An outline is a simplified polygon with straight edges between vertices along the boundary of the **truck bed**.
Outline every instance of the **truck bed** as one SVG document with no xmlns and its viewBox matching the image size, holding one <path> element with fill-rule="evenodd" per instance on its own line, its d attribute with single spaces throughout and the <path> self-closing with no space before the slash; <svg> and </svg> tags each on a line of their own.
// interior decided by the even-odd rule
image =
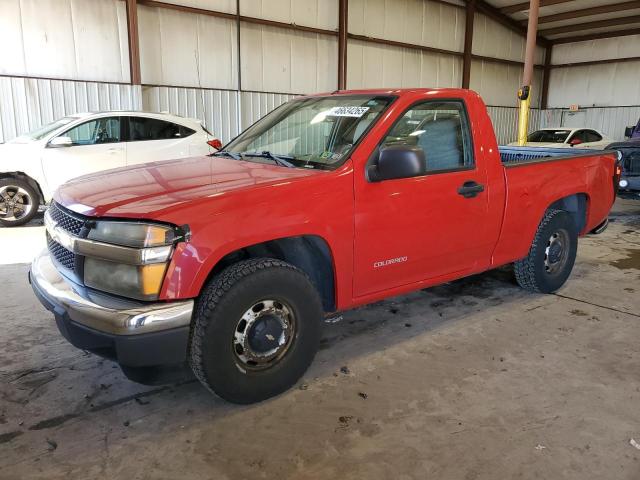
<svg viewBox="0 0 640 480">
<path fill-rule="evenodd" d="M 588 156 L 599 155 L 603 153 L 609 153 L 608 151 L 589 149 L 558 148 L 538 147 L 500 146 L 499 146 L 500 155 L 502 163 L 506 166 L 510 166 L 528 163 L 534 163 L 545 161 L 553 161 L 579 157 Z"/>
</svg>

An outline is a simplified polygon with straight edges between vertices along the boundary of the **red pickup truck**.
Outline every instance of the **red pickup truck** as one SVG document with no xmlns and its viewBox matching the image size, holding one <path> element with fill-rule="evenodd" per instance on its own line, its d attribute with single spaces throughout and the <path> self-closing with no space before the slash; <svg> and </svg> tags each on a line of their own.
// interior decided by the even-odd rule
<svg viewBox="0 0 640 480">
<path fill-rule="evenodd" d="M 165 366 L 188 364 L 205 387 L 227 400 L 240 403 L 260 401 L 288 389 L 303 375 L 318 349 L 324 315 L 513 263 L 517 282 L 528 290 L 545 293 L 560 289 L 572 271 L 579 235 L 604 229 L 615 195 L 620 172 L 616 153 L 509 147 L 499 150 L 485 105 L 477 93 L 459 88 L 346 91 L 295 98 L 254 124 L 213 156 L 145 164 L 76 179 L 60 188 L 45 216 L 48 247 L 32 264 L 30 278 L 34 291 L 44 305 L 53 312 L 60 331 L 73 345 L 116 360 L 129 378 L 138 379 Z"/>
</svg>

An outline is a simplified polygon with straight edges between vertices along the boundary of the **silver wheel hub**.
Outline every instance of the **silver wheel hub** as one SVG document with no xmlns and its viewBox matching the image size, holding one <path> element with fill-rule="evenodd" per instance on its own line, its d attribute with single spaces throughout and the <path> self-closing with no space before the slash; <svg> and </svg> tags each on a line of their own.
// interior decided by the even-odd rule
<svg viewBox="0 0 640 480">
<path fill-rule="evenodd" d="M 567 261 L 569 248 L 569 238 L 568 233 L 564 230 L 560 230 L 550 235 L 545 252 L 545 257 L 544 259 L 545 269 L 548 274 L 556 274 L 558 271 L 562 270 Z"/>
<path fill-rule="evenodd" d="M 255 370 L 268 368 L 278 362 L 288 350 L 295 333 L 295 318 L 291 308 L 283 302 L 271 299 L 267 299 L 256 303 L 244 313 L 235 328 L 233 342 L 233 349 L 241 367 Z"/>
<path fill-rule="evenodd" d="M 0 187 L 0 219 L 7 221 L 16 221 L 30 214 L 32 210 L 36 207 L 33 200 L 27 191 L 18 186 L 12 185 L 7 185 Z"/>
</svg>

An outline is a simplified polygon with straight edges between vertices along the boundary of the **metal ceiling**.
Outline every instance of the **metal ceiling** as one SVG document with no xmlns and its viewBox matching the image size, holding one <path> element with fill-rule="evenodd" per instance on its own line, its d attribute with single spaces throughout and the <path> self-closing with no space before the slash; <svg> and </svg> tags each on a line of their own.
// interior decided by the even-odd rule
<svg viewBox="0 0 640 480">
<path fill-rule="evenodd" d="M 573 41 L 612 37 L 635 34 L 640 34 L 640 0 L 627 1 L 615 0 L 541 0 L 538 34 L 539 37 L 552 43 L 566 43 Z M 514 0 L 485 0 L 488 4 L 502 14 L 526 28 L 529 2 Z"/>
</svg>

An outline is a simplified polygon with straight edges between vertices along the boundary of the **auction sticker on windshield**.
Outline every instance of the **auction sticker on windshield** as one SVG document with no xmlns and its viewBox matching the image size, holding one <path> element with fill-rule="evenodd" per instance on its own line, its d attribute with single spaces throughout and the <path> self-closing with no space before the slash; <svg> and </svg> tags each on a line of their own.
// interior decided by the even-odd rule
<svg viewBox="0 0 640 480">
<path fill-rule="evenodd" d="M 349 117 L 355 117 L 357 118 L 363 116 L 369 109 L 369 107 L 353 106 L 340 106 L 338 107 L 334 107 L 329 111 L 328 116 Z"/>
</svg>

